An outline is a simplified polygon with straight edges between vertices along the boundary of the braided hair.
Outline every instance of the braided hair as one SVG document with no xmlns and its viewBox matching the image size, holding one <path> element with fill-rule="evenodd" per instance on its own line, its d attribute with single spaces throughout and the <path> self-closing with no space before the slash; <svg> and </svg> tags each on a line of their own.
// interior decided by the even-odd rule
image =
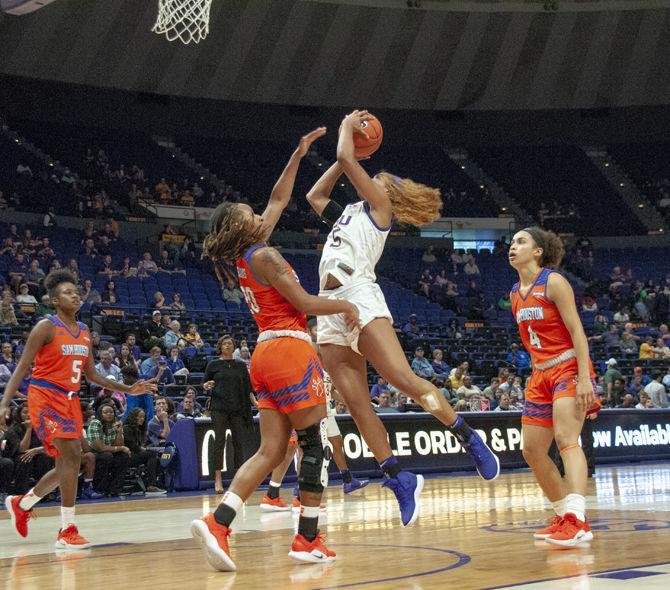
<svg viewBox="0 0 670 590">
<path fill-rule="evenodd" d="M 216 262 L 226 260 L 233 261 L 239 258 L 251 247 L 264 241 L 266 230 L 265 226 L 253 227 L 253 220 L 246 220 L 241 212 L 238 204 L 225 202 L 218 206 L 215 210 L 210 221 L 209 232 L 203 243 L 203 257 L 207 257 Z"/>
</svg>

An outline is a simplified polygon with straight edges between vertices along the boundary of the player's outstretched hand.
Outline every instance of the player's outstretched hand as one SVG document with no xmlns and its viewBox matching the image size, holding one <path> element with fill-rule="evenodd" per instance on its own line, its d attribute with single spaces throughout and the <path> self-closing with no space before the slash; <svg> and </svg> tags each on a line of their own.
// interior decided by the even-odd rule
<svg viewBox="0 0 670 590">
<path fill-rule="evenodd" d="M 315 140 L 325 135 L 326 133 L 326 127 L 319 127 L 308 133 L 302 137 L 296 150 L 298 154 L 301 158 L 305 156 L 308 152 L 311 145 Z"/>
<path fill-rule="evenodd" d="M 129 393 L 132 394 L 143 394 L 153 392 L 157 392 L 158 388 L 156 384 L 145 380 L 139 380 L 131 386 Z"/>
<path fill-rule="evenodd" d="M 350 309 L 344 313 L 345 321 L 349 329 L 353 329 L 360 328 L 360 324 L 359 311 L 356 305 L 349 303 Z"/>
<path fill-rule="evenodd" d="M 374 117 L 366 110 L 355 110 L 344 117 L 340 126 L 339 130 L 341 133 L 344 128 L 351 132 L 360 134 L 369 140 L 369 137 L 362 126 L 364 122 L 372 119 Z"/>
</svg>

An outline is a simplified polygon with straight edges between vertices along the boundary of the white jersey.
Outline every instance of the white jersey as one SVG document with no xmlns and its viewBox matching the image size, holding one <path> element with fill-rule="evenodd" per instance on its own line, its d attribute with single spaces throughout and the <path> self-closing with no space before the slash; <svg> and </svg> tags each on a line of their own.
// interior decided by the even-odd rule
<svg viewBox="0 0 670 590">
<path fill-rule="evenodd" d="M 340 218 L 334 225 L 329 234 L 322 253 L 319 269 L 320 283 L 320 290 L 324 289 L 328 275 L 332 275 L 344 286 L 365 282 L 376 282 L 375 267 L 382 254 L 391 226 L 384 228 L 377 225 L 370 213 L 369 204 L 363 200 L 346 206 Z"/>
</svg>

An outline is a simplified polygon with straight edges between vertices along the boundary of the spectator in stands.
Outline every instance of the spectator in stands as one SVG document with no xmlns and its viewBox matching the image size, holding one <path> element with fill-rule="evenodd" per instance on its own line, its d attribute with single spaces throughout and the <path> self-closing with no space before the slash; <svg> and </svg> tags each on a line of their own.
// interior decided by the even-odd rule
<svg viewBox="0 0 670 590">
<path fill-rule="evenodd" d="M 464 399 L 469 400 L 474 397 L 475 398 L 479 398 L 483 397 L 481 389 L 472 383 L 472 379 L 469 375 L 465 375 L 463 379 L 463 385 L 457 389 L 456 393 L 460 399 Z"/>
<path fill-rule="evenodd" d="M 251 354 L 248 347 L 245 346 L 240 349 L 240 353 L 241 359 L 240 359 L 246 366 L 249 371 L 250 367 L 251 359 Z"/>
<path fill-rule="evenodd" d="M 641 380 L 641 384 L 644 386 L 648 385 L 651 381 L 651 378 L 647 375 L 644 372 L 643 368 L 641 366 L 638 366 L 634 367 L 634 376 L 639 376 Z"/>
<path fill-rule="evenodd" d="M 45 277 L 45 273 L 40 266 L 40 263 L 38 259 L 33 259 L 30 263 L 28 271 L 26 275 L 26 281 L 30 287 L 31 287 L 36 291 L 40 288 L 41 284 Z"/>
<path fill-rule="evenodd" d="M 639 395 L 639 403 L 634 407 L 637 409 L 648 409 L 654 407 L 653 403 L 646 392 L 642 390 Z"/>
<path fill-rule="evenodd" d="M 66 268 L 75 278 L 76 280 L 80 280 L 78 263 L 76 259 L 72 258 L 69 262 Z"/>
<path fill-rule="evenodd" d="M 613 320 L 618 324 L 624 324 L 630 321 L 630 317 L 629 312 L 627 306 L 621 306 L 615 314 L 614 313 Z"/>
<path fill-rule="evenodd" d="M 626 354 L 633 355 L 637 355 L 638 351 L 638 347 L 636 342 L 632 338 L 630 333 L 623 332 L 621 338 L 621 343 L 620 348 L 621 352 Z"/>
<path fill-rule="evenodd" d="M 177 412 L 181 412 L 183 401 L 184 399 L 189 398 L 193 400 L 194 407 L 198 412 L 203 413 L 204 409 L 201 404 L 197 400 L 197 391 L 196 387 L 191 385 L 187 387 L 184 393 L 183 399 L 177 407 L 176 410 Z"/>
<path fill-rule="evenodd" d="M 441 302 L 444 307 L 451 310 L 455 312 L 459 312 L 456 300 L 460 295 L 457 284 L 449 280 L 446 289 L 442 297 Z"/>
<path fill-rule="evenodd" d="M 656 359 L 666 359 L 670 358 L 670 347 L 668 347 L 663 339 L 659 337 L 656 341 L 656 346 L 652 350 Z"/>
<path fill-rule="evenodd" d="M 139 262 L 137 266 L 137 276 L 141 278 L 145 278 L 156 273 L 159 270 L 157 265 L 149 252 L 145 252 L 142 259 Z"/>
<path fill-rule="evenodd" d="M 523 399 L 523 390 L 520 386 L 516 381 L 516 376 L 514 373 L 510 373 L 507 377 L 506 381 L 500 385 L 499 389 L 500 393 L 507 393 L 512 401 L 515 402 Z"/>
<path fill-rule="evenodd" d="M 623 401 L 624 396 L 626 395 L 625 382 L 624 378 L 615 378 L 613 382 L 611 391 L 611 395 L 609 399 L 609 407 L 618 407 Z"/>
<path fill-rule="evenodd" d="M 237 347 L 233 353 L 233 359 L 241 361 L 242 359 L 241 349 L 244 348 L 248 348 L 248 342 L 246 338 L 242 338 L 239 342 L 239 346 Z"/>
<path fill-rule="evenodd" d="M 118 273 L 125 278 L 134 277 L 132 276 L 137 276 L 137 267 L 131 266 L 130 257 L 125 257 L 122 262 L 121 267 Z"/>
<path fill-rule="evenodd" d="M 474 259 L 472 259 L 465 264 L 463 268 L 464 273 L 469 277 L 478 276 L 480 275 L 480 271 Z"/>
<path fill-rule="evenodd" d="M 498 401 L 499 395 L 499 391 L 500 381 L 498 377 L 493 377 L 490 379 L 490 383 L 482 392 L 482 396 L 488 399 L 493 403 Z"/>
<path fill-rule="evenodd" d="M 662 382 L 663 376 L 660 371 L 656 371 L 652 376 L 652 381 L 645 387 L 644 391 L 645 391 L 656 408 L 669 408 L 668 397 L 666 389 Z"/>
<path fill-rule="evenodd" d="M 253 391 L 248 371 L 244 363 L 233 359 L 234 343 L 230 336 L 224 335 L 218 340 L 216 349 L 219 357 L 209 362 L 202 381 L 204 390 L 211 395 L 210 407 L 212 422 L 216 438 L 213 452 L 210 455 L 210 472 L 215 473 L 215 488 L 218 493 L 223 491 L 221 475 L 226 430 L 231 429 L 234 448 L 234 470 L 238 469 L 246 459 L 247 450 L 250 445 L 250 429 L 252 413 Z"/>
<path fill-rule="evenodd" d="M 119 355 L 115 359 L 115 363 L 122 371 L 124 367 L 128 365 L 133 366 L 139 370 L 139 365 L 137 360 L 132 355 L 130 347 L 125 341 L 120 347 Z"/>
<path fill-rule="evenodd" d="M 181 332 L 181 328 L 180 323 L 176 320 L 170 321 L 170 328 L 165 334 L 163 338 L 163 344 L 165 349 L 169 351 L 173 347 L 182 347 L 185 345 L 184 338 L 183 334 Z"/>
<path fill-rule="evenodd" d="M 392 405 L 391 392 L 387 390 L 382 392 L 379 397 L 379 402 L 378 406 L 374 408 L 377 413 L 394 413 L 398 412 L 398 408 Z"/>
<path fill-rule="evenodd" d="M 615 354 L 620 350 L 621 340 L 618 327 L 615 323 L 609 324 L 609 330 L 600 336 L 592 336 L 587 339 L 589 340 L 602 341 L 604 342 L 606 354 L 610 355 Z"/>
<path fill-rule="evenodd" d="M 197 409 L 195 405 L 195 401 L 193 397 L 185 395 L 182 401 L 177 408 L 177 412 L 176 416 L 177 420 L 187 418 L 196 418 L 202 416 L 201 412 Z"/>
<path fill-rule="evenodd" d="M 653 336 L 647 336 L 644 341 L 640 346 L 639 351 L 639 357 L 641 360 L 646 359 L 651 359 L 655 358 L 655 354 L 653 348 Z"/>
<path fill-rule="evenodd" d="M 665 345 L 670 346 L 670 330 L 666 324 L 662 324 L 659 326 L 658 337 L 662 338 L 665 344 Z"/>
<path fill-rule="evenodd" d="M 100 254 L 103 256 L 97 267 L 97 274 L 105 275 L 109 278 L 118 273 L 113 267 L 113 263 L 111 254 L 105 254 L 106 248 L 100 248 L 101 250 Z"/>
<path fill-rule="evenodd" d="M 513 411 L 517 409 L 513 404 L 512 406 L 510 396 L 506 393 L 501 393 L 499 403 L 494 411 Z"/>
<path fill-rule="evenodd" d="M 386 381 L 380 376 L 378 376 L 377 381 L 370 389 L 370 398 L 372 402 L 377 403 L 379 402 L 379 395 L 384 391 L 388 391 L 388 385 Z"/>
<path fill-rule="evenodd" d="M 161 355 L 161 348 L 157 346 L 153 346 L 149 352 L 150 356 L 143 361 L 140 366 L 140 371 L 141 375 L 148 378 L 148 377 L 158 366 L 159 359 Z"/>
<path fill-rule="evenodd" d="M 431 265 L 437 262 L 437 257 L 435 256 L 433 247 L 429 246 L 422 256 L 422 261 L 424 264 Z"/>
<path fill-rule="evenodd" d="M 154 310 L 150 321 L 146 322 L 143 328 L 143 344 L 146 350 L 148 351 L 154 347 L 163 345 L 163 338 L 167 330 L 162 321 L 162 315 L 160 310 Z"/>
<path fill-rule="evenodd" d="M 15 289 L 17 289 L 19 285 L 25 281 L 25 278 L 28 271 L 28 265 L 25 256 L 22 252 L 18 252 L 9 266 L 8 272 L 9 276 L 9 284 Z"/>
<path fill-rule="evenodd" d="M 158 292 L 155 292 L 153 297 L 154 301 L 154 308 L 160 310 L 167 307 L 166 301 L 164 296 L 161 291 L 156 291 Z"/>
<path fill-rule="evenodd" d="M 435 288 L 436 292 L 440 292 L 444 290 L 449 282 L 449 277 L 448 279 L 447 273 L 445 269 L 441 269 L 437 274 L 434 279 L 433 285 Z"/>
<path fill-rule="evenodd" d="M 642 383 L 642 375 L 634 375 L 631 380 L 627 388 L 628 392 L 636 398 L 638 398 L 640 394 L 643 390 L 644 386 Z"/>
<path fill-rule="evenodd" d="M 8 291 L 4 291 L 2 295 L 2 300 L 0 304 L 0 325 L 18 325 L 18 321 L 15 313 L 11 298 L 11 293 Z"/>
<path fill-rule="evenodd" d="M 138 362 L 141 357 L 141 352 L 140 348 L 136 343 L 136 337 L 134 333 L 130 333 L 126 335 L 126 340 L 125 342 L 128 346 L 130 348 L 131 354 Z"/>
<path fill-rule="evenodd" d="M 11 342 L 3 342 L 0 351 L 0 365 L 5 365 L 12 374 L 16 367 L 16 360 L 15 362 L 13 347 Z"/>
<path fill-rule="evenodd" d="M 406 336 L 410 342 L 412 342 L 423 337 L 421 333 L 420 328 L 417 322 L 417 318 L 416 314 L 410 314 L 408 321 L 403 328 L 403 332 Z"/>
<path fill-rule="evenodd" d="M 165 249 L 161 249 L 158 264 L 159 270 L 163 272 L 172 272 L 176 270 L 176 266 L 174 260 L 170 255 L 169 251 Z"/>
<path fill-rule="evenodd" d="M 598 313 L 598 306 L 596 300 L 590 295 L 585 295 L 583 299 L 581 308 L 583 312 L 594 313 Z"/>
<path fill-rule="evenodd" d="M 101 350 L 99 353 L 99 362 L 94 368 L 102 375 L 107 378 L 113 377 L 115 381 L 120 382 L 121 380 L 121 372 L 120 367 L 113 363 L 113 357 L 108 350 Z"/>
<path fill-rule="evenodd" d="M 123 425 L 116 418 L 114 407 L 109 404 L 104 404 L 96 411 L 96 418 L 92 419 L 88 429 L 88 440 L 91 447 L 96 454 L 96 464 L 93 487 L 96 492 L 113 497 L 118 497 L 123 487 L 123 481 L 130 459 L 130 450 L 124 443 Z"/>
<path fill-rule="evenodd" d="M 169 406 L 167 398 L 163 397 L 157 397 L 155 401 L 155 414 L 152 420 L 149 421 L 148 432 L 148 438 L 151 446 L 156 447 L 161 447 L 165 445 L 168 436 L 171 430 L 174 425 L 174 421 L 169 418 Z"/>
<path fill-rule="evenodd" d="M 149 378 L 162 385 L 171 385 L 175 383 L 174 375 L 167 365 L 167 358 L 164 356 L 159 356 L 157 363 L 157 366 L 152 369 L 148 376 Z"/>
<path fill-rule="evenodd" d="M 36 312 L 37 316 L 41 318 L 55 313 L 55 309 L 51 306 L 51 300 L 48 294 L 44 294 L 41 299 L 37 307 Z"/>
<path fill-rule="evenodd" d="M 167 491 L 156 486 L 159 467 L 159 460 L 156 452 L 145 448 L 145 442 L 147 438 L 147 424 L 145 412 L 140 408 L 135 408 L 128 413 L 123 425 L 124 444 L 130 449 L 130 456 L 129 467 L 147 466 L 144 481 L 146 485 L 146 492 L 154 494 L 163 494 Z"/>
<path fill-rule="evenodd" d="M 510 298 L 509 292 L 505 291 L 507 292 L 503 293 L 498 301 L 498 308 L 503 311 L 509 312 L 512 310 L 512 306 Z"/>
<path fill-rule="evenodd" d="M 241 291 L 232 279 L 227 280 L 226 287 L 223 291 L 223 298 L 225 301 L 234 303 L 239 306 L 241 303 L 244 297 Z"/>
<path fill-rule="evenodd" d="M 422 273 L 418 283 L 420 292 L 427 297 L 430 297 L 430 287 L 434 282 L 434 278 L 431 273 L 430 269 L 425 269 Z"/>
<path fill-rule="evenodd" d="M 344 401 L 340 401 L 338 400 L 335 405 L 335 409 L 337 414 L 349 414 L 349 411 Z"/>
<path fill-rule="evenodd" d="M 464 363 L 462 363 L 451 370 L 449 378 L 451 384 L 452 390 L 457 391 L 464 383 L 464 378 L 466 374 L 466 368 Z"/>
<path fill-rule="evenodd" d="M 411 363 L 411 366 L 414 373 L 423 378 L 429 380 L 434 376 L 435 372 L 431 363 L 424 355 L 424 348 L 420 346 L 415 349 L 415 355 Z"/>
<path fill-rule="evenodd" d="M 184 337 L 187 342 L 192 345 L 198 348 L 202 348 L 204 346 L 204 342 L 199 334 L 198 329 L 196 324 L 190 323 L 188 330 Z"/>
<path fill-rule="evenodd" d="M 443 353 L 441 349 L 437 348 L 433 350 L 433 356 L 432 365 L 434 372 L 436 376 L 443 380 L 448 378 L 450 372 L 450 368 L 448 364 L 443 360 Z"/>
<path fill-rule="evenodd" d="M 181 293 L 175 292 L 172 297 L 172 301 L 169 307 L 173 314 L 179 316 L 180 313 L 186 311 L 186 307 L 181 298 Z"/>
<path fill-rule="evenodd" d="M 530 357 L 527 352 L 523 349 L 520 350 L 517 343 L 512 343 L 510 352 L 507 356 L 507 362 L 513 365 L 517 374 L 523 376 L 530 371 Z"/>
<path fill-rule="evenodd" d="M 112 304 L 118 301 L 118 296 L 116 292 L 116 288 L 114 280 L 109 280 L 106 284 L 101 297 L 102 302 L 108 303 Z"/>
<path fill-rule="evenodd" d="M 607 369 L 604 375 L 605 399 L 610 400 L 610 407 L 614 406 L 611 402 L 612 398 L 612 391 L 615 378 L 623 381 L 623 376 L 617 368 L 618 363 L 615 358 L 610 358 L 606 364 Z"/>
<path fill-rule="evenodd" d="M 5 434 L 6 443 L 11 449 L 13 455 L 12 459 L 15 467 L 14 476 L 14 489 L 17 494 L 25 494 L 30 487 L 30 480 L 38 480 L 54 467 L 54 459 L 46 454 L 40 440 L 32 427 L 27 404 L 21 404 L 13 410 L 12 419 L 12 425 Z"/>
<path fill-rule="evenodd" d="M 182 358 L 181 357 L 180 349 L 178 346 L 174 346 L 169 349 L 169 354 L 167 358 L 167 365 L 174 376 L 179 375 L 188 376 L 189 370 L 186 368 Z"/>
<path fill-rule="evenodd" d="M 37 305 L 37 301 L 33 295 L 29 293 L 29 287 L 27 283 L 22 283 L 19 288 L 19 293 L 16 297 L 17 303 L 29 305 Z"/>
<path fill-rule="evenodd" d="M 93 304 L 101 302 L 101 297 L 98 291 L 93 288 L 93 284 L 90 279 L 86 279 L 83 285 L 80 289 L 80 297 L 83 303 Z"/>
<path fill-rule="evenodd" d="M 635 398 L 630 394 L 625 394 L 621 402 L 621 403 L 616 406 L 618 408 L 627 409 L 625 408 L 631 409 L 635 407 Z"/>
<path fill-rule="evenodd" d="M 594 322 L 593 328 L 594 334 L 600 336 L 607 332 L 609 323 L 605 315 L 600 314 L 595 317 Z"/>
<path fill-rule="evenodd" d="M 92 405 L 92 409 L 95 413 L 103 404 L 113 405 L 117 416 L 121 416 L 125 412 L 126 402 L 125 396 L 122 392 L 111 389 L 104 388 L 100 390 Z M 111 375 L 109 380 L 115 380 Z"/>
</svg>

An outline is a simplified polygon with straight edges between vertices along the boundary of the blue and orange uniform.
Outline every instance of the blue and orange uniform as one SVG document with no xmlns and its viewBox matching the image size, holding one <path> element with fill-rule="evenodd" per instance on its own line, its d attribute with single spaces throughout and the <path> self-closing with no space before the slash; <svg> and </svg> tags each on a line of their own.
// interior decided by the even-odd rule
<svg viewBox="0 0 670 590">
<path fill-rule="evenodd" d="M 325 389 L 321 364 L 312 346 L 305 315 L 297 310 L 273 287 L 254 276 L 250 262 L 252 253 L 268 246 L 264 244 L 249 249 L 236 263 L 242 293 L 259 329 L 258 344 L 253 353 L 250 366 L 250 374 L 253 387 L 257 395 L 259 409 L 272 409 L 285 414 L 326 403 Z M 298 282 L 297 273 L 286 263 Z"/>
<path fill-rule="evenodd" d="M 79 397 L 82 373 L 88 360 L 91 344 L 89 331 L 85 324 L 77 322 L 78 332 L 73 334 L 68 328 L 55 314 L 46 318 L 54 324 L 55 334 L 53 340 L 41 347 L 35 358 L 35 363 L 28 391 L 28 406 L 32 428 L 42 442 L 47 453 L 52 456 L 60 456 L 59 451 L 52 444 L 55 439 L 79 439 L 82 433 L 83 421 Z"/>
<path fill-rule="evenodd" d="M 513 314 L 517 324 L 522 341 L 532 360 L 533 370 L 526 391 L 522 419 L 522 423 L 549 427 L 553 427 L 553 400 L 563 397 L 576 397 L 576 388 L 578 373 L 578 366 L 571 334 L 565 324 L 556 305 L 549 298 L 546 291 L 549 277 L 554 270 L 542 268 L 525 296 L 521 295 L 518 281 L 513 287 L 510 295 Z M 589 360 L 589 370 L 593 382 L 594 374 L 592 365 Z M 596 406 L 587 413 L 598 411 L 600 404 L 596 401 Z"/>
</svg>

